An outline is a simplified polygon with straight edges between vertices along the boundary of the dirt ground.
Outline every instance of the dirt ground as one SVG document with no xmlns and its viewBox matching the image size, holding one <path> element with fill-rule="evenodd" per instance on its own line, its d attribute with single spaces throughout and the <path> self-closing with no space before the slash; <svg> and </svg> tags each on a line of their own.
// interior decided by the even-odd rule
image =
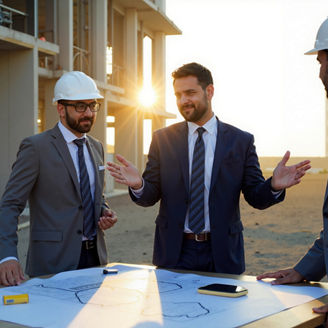
<svg viewBox="0 0 328 328">
<path fill-rule="evenodd" d="M 288 189 L 285 201 L 268 209 L 261 211 L 250 207 L 241 196 L 241 215 L 244 226 L 244 235 L 246 258 L 246 274 L 254 275 L 264 272 L 291 266 L 306 252 L 320 232 L 322 225 L 322 206 L 328 174 L 308 174 L 303 180 L 301 184 Z M 119 221 L 116 226 L 107 233 L 110 258 L 110 262 L 120 262 L 146 264 L 151 264 L 154 231 L 155 227 L 154 221 L 158 210 L 158 204 L 149 208 L 144 208 L 136 205 L 131 202 L 128 195 L 110 198 L 109 200 L 111 207 L 118 213 Z"/>
<path fill-rule="evenodd" d="M 322 206 L 328 174 L 307 174 L 303 179 L 302 183 L 288 190 L 285 201 L 268 209 L 262 211 L 251 208 L 241 196 L 241 215 L 244 226 L 244 235 L 246 258 L 246 274 L 255 275 L 261 273 L 291 266 L 306 252 L 320 232 L 322 225 Z M 153 239 L 155 226 L 155 218 L 158 211 L 158 204 L 152 207 L 144 208 L 134 204 L 127 195 L 112 197 L 109 201 L 110 205 L 117 213 L 119 220 L 115 227 L 106 232 L 106 236 L 110 262 L 116 262 L 146 264 L 151 264 L 152 258 Z M 19 243 L 18 247 L 21 264 L 25 267 L 25 263 L 28 241 L 28 228 L 19 231 Z"/>
</svg>

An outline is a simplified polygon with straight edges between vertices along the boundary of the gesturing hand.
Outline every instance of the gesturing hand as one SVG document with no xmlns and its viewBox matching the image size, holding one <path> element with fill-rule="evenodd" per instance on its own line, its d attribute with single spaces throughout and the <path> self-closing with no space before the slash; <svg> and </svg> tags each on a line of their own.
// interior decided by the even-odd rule
<svg viewBox="0 0 328 328">
<path fill-rule="evenodd" d="M 286 284 L 291 283 L 297 283 L 303 281 L 304 279 L 302 275 L 292 268 L 281 270 L 271 273 L 265 273 L 260 275 L 256 277 L 258 281 L 267 278 L 274 278 L 276 279 L 271 282 L 272 285 Z"/>
<path fill-rule="evenodd" d="M 0 264 L 0 285 L 11 286 L 19 285 L 21 283 L 25 280 L 24 274 L 22 269 L 18 261 L 14 260 L 9 260 Z"/>
<path fill-rule="evenodd" d="M 131 163 L 126 160 L 123 156 L 119 155 L 116 156 L 117 160 L 123 165 L 119 165 L 115 163 L 111 162 L 107 162 L 107 169 L 110 173 L 115 179 L 116 182 L 126 185 L 132 188 L 133 189 L 140 189 L 142 186 L 142 179 L 136 167 Z"/>
<path fill-rule="evenodd" d="M 105 230 L 106 230 L 112 227 L 116 224 L 117 220 L 117 217 L 115 212 L 110 209 L 107 209 L 103 210 L 102 216 L 99 218 L 98 225 L 100 229 Z"/>
<path fill-rule="evenodd" d="M 303 161 L 291 166 L 285 166 L 290 157 L 290 153 L 291 152 L 287 151 L 280 162 L 279 162 L 277 166 L 274 170 L 273 175 L 271 182 L 271 186 L 273 190 L 278 191 L 283 189 L 288 188 L 301 182 L 301 178 L 305 175 L 306 171 L 311 168 L 309 160 Z"/>
</svg>

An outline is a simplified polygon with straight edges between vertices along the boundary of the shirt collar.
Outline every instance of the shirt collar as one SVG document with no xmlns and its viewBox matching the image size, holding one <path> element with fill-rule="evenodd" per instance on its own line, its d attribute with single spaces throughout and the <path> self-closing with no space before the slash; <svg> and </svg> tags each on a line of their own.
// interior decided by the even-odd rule
<svg viewBox="0 0 328 328">
<path fill-rule="evenodd" d="M 60 130 L 66 142 L 66 143 L 70 143 L 74 141 L 75 139 L 79 139 L 86 138 L 86 134 L 85 134 L 80 138 L 78 138 L 69 130 L 59 121 L 58 123 L 58 127 Z"/>
<path fill-rule="evenodd" d="M 217 129 L 217 122 L 216 117 L 214 114 L 211 119 L 204 124 L 203 127 L 209 134 L 214 134 L 215 136 Z M 192 135 L 200 126 L 192 122 L 187 122 L 188 126 L 189 135 Z"/>
</svg>

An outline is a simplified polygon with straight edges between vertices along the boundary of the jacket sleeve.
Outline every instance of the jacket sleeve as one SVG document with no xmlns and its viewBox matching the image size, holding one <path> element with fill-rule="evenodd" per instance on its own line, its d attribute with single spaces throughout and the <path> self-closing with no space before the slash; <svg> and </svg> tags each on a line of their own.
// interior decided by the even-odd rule
<svg viewBox="0 0 328 328">
<path fill-rule="evenodd" d="M 264 209 L 269 207 L 284 200 L 285 194 L 285 189 L 281 194 L 277 196 L 272 192 L 271 185 L 271 178 L 265 180 L 262 174 L 259 163 L 258 158 L 254 144 L 254 138 L 255 137 L 251 136 L 247 149 L 244 167 L 244 176 L 242 186 L 242 191 L 244 195 L 246 201 L 252 206 L 258 209 Z"/>
<path fill-rule="evenodd" d="M 294 269 L 302 275 L 305 279 L 310 280 L 319 281 L 325 276 L 326 272 L 324 252 L 323 233 L 321 230 L 320 236 L 314 243 L 305 256 L 295 265 Z"/>
<path fill-rule="evenodd" d="M 23 140 L 20 146 L 15 163 L 13 165 L 11 174 L 0 203 L 0 259 L 10 256 L 15 256 L 17 259 L 17 231 L 18 217 L 24 209 L 30 193 L 38 177 L 39 169 L 39 157 L 38 152 L 31 140 L 28 138 Z"/>
</svg>

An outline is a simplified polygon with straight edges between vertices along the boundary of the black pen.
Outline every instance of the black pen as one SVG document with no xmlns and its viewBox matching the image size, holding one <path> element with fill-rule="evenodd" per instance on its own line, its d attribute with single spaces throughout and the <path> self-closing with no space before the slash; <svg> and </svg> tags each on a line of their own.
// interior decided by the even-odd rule
<svg viewBox="0 0 328 328">
<path fill-rule="evenodd" d="M 118 273 L 118 269 L 108 268 L 104 268 L 103 270 L 103 274 L 114 274 Z"/>
</svg>

